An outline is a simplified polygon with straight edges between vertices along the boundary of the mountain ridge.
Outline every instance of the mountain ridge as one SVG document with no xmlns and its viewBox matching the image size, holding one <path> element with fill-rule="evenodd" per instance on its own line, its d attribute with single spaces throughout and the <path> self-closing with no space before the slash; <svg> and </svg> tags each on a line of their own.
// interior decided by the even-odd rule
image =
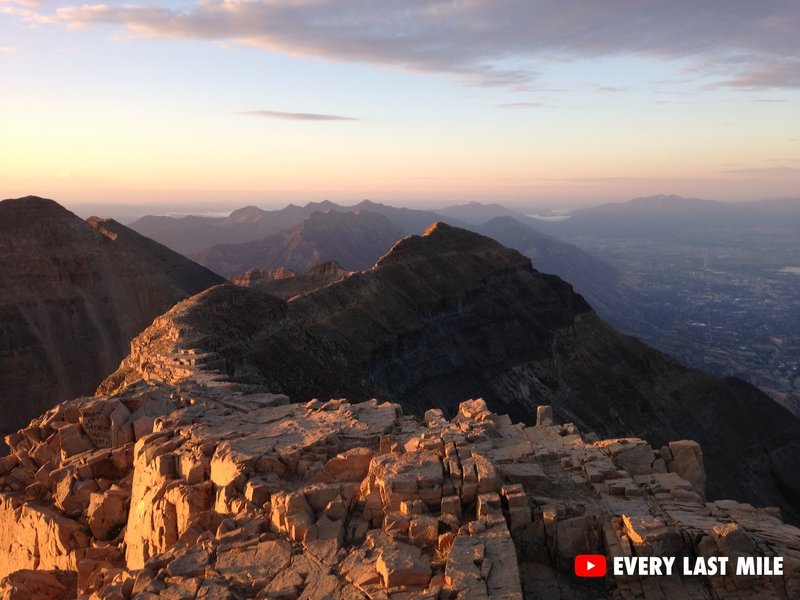
<svg viewBox="0 0 800 600">
<path fill-rule="evenodd" d="M 526 257 L 478 234 L 437 223 L 422 236 L 410 236 L 397 243 L 374 267 L 283 303 L 258 290 L 223 285 L 179 305 L 134 340 L 133 352 L 99 389 L 104 394 L 141 378 L 176 383 L 183 377 L 204 377 L 260 385 L 300 402 L 323 394 L 359 401 L 381 396 L 417 412 L 433 407 L 452 413 L 463 396 L 483 396 L 492 409 L 530 423 L 539 404 L 552 404 L 558 416 L 604 436 L 640 435 L 659 445 L 670 439 L 698 439 L 706 450 L 709 494 L 780 506 L 788 517 L 797 521 L 799 420 L 755 388 L 741 381 L 719 379 L 685 367 L 634 339 L 621 335 L 599 319 L 588 304 L 559 278 L 535 271 Z M 235 335 L 225 336 L 228 307 L 233 305 L 239 318 Z M 188 353 L 205 357 L 193 368 L 180 358 Z"/>
</svg>

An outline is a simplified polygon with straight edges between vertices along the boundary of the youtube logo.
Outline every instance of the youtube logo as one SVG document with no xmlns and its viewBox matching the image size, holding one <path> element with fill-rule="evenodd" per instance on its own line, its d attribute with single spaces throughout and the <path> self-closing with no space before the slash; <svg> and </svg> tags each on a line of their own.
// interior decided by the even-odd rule
<svg viewBox="0 0 800 600">
<path fill-rule="evenodd" d="M 592 554 L 584 554 L 575 556 L 574 567 L 575 575 L 579 577 L 601 577 L 605 576 L 607 568 L 606 563 L 606 558 L 604 555 Z"/>
</svg>

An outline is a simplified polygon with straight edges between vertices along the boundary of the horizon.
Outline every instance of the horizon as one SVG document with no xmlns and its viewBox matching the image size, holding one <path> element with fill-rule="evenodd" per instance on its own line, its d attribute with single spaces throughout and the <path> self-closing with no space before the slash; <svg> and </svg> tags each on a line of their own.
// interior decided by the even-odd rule
<svg viewBox="0 0 800 600">
<path fill-rule="evenodd" d="M 112 218 L 124 224 L 130 224 L 144 216 L 164 216 L 176 218 L 190 216 L 224 218 L 239 210 L 253 207 L 265 211 L 279 211 L 290 206 L 302 207 L 315 204 L 331 203 L 343 208 L 352 208 L 364 202 L 394 207 L 435 212 L 447 209 L 460 209 L 470 206 L 496 206 L 535 218 L 569 214 L 578 210 L 610 204 L 622 206 L 640 200 L 663 199 L 704 203 L 709 200 L 704 198 L 687 198 L 673 194 L 659 194 L 606 202 L 571 204 L 566 203 L 545 205 L 541 204 L 468 201 L 451 203 L 440 202 L 433 205 L 421 203 L 383 202 L 373 199 L 348 200 L 336 202 L 327 198 L 305 202 L 273 202 L 237 203 L 233 201 L 187 203 L 154 203 L 72 202 L 31 194 L 19 197 L 36 197 L 54 201 L 83 219 L 91 217 Z M 796 202 L 800 208 L 800 197 L 766 198 L 757 200 L 729 201 L 711 200 L 723 204 L 740 206 L 757 205 L 772 202 Z M 0 202 L 16 198 L 0 196 Z"/>
<path fill-rule="evenodd" d="M 64 201 L 35 194 L 27 194 L 18 198 L 37 197 L 54 201 L 83 219 L 91 217 L 112 218 L 124 224 L 130 224 L 144 216 L 164 216 L 176 218 L 190 216 L 224 218 L 238 210 L 254 207 L 264 211 L 278 211 L 290 206 L 301 207 L 329 202 L 343 208 L 351 208 L 365 202 L 394 207 L 435 212 L 445 209 L 461 209 L 468 206 L 496 206 L 513 211 L 522 215 L 536 218 L 570 214 L 578 210 L 610 204 L 621 206 L 641 200 L 663 199 L 704 203 L 709 201 L 732 206 L 765 205 L 772 202 L 785 203 L 795 202 L 800 208 L 800 197 L 764 198 L 753 200 L 711 200 L 707 198 L 688 198 L 674 194 L 657 194 L 624 199 L 581 203 L 558 203 L 542 204 L 519 202 L 484 202 L 473 200 L 451 202 L 441 201 L 433 204 L 414 202 L 391 202 L 368 198 L 335 201 L 328 198 L 303 202 L 237 202 L 233 200 L 190 202 L 168 202 L 120 203 L 108 202 Z M 0 202 L 16 198 L 0 196 Z"/>
<path fill-rule="evenodd" d="M 0 76 L 8 82 L 0 106 L 7 120 L 0 149 L 0 174 L 6 198 L 34 193 L 67 204 L 216 204 L 275 206 L 328 199 L 347 204 L 364 198 L 421 208 L 476 201 L 531 207 L 576 207 L 665 193 L 723 201 L 794 197 L 800 187 L 800 51 L 796 37 L 800 6 L 787 0 L 767 5 L 675 2 L 652 7 L 633 7 L 624 2 L 576 4 L 508 2 L 499 7 L 485 0 L 462 4 L 425 0 L 408 7 L 320 0 L 299 7 L 267 2 L 171 2 L 82 5 L 66 1 L 0 0 Z"/>
</svg>

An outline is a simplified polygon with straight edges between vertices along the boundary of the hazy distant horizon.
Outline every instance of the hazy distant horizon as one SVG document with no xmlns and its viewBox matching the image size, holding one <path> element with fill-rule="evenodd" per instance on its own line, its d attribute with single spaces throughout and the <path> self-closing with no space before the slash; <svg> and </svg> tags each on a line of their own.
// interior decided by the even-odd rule
<svg viewBox="0 0 800 600">
<path fill-rule="evenodd" d="M 671 196 L 677 194 L 655 194 L 628 198 L 590 199 L 567 201 L 544 200 L 518 201 L 501 201 L 496 199 L 452 201 L 393 201 L 374 198 L 357 198 L 343 199 L 321 198 L 305 201 L 253 200 L 243 199 L 239 201 L 234 200 L 200 201 L 162 202 L 144 201 L 139 203 L 89 202 L 63 202 L 56 198 L 52 198 L 82 218 L 93 216 L 116 219 L 127 224 L 145 215 L 181 217 L 191 215 L 213 217 L 225 217 L 234 211 L 247 206 L 255 206 L 264 210 L 279 210 L 291 204 L 303 206 L 311 202 L 331 201 L 341 206 L 353 206 L 365 200 L 397 207 L 425 210 L 434 210 L 475 202 L 481 204 L 497 204 L 530 216 L 571 211 L 609 203 L 625 203 L 637 198 L 644 198 L 658 196 Z M 704 198 L 694 198 L 698 200 L 712 200 L 730 204 L 746 204 L 762 202 L 768 200 L 797 201 L 800 206 L 800 197 L 788 197 L 784 198 L 762 198 L 743 200 Z"/>
</svg>

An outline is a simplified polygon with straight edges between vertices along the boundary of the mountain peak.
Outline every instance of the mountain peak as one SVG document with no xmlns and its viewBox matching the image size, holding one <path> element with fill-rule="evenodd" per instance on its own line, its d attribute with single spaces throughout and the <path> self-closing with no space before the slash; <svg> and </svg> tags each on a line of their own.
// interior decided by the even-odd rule
<svg viewBox="0 0 800 600">
<path fill-rule="evenodd" d="M 70 219 L 78 221 L 83 221 L 71 212 L 53 200 L 33 195 L 0 201 L 0 223 L 4 225 L 14 225 L 29 221 L 51 219 Z"/>
<path fill-rule="evenodd" d="M 251 205 L 233 211 L 227 218 L 227 222 L 244 222 L 257 220 L 263 217 L 267 212 L 253 205 Z"/>
<path fill-rule="evenodd" d="M 496 260 L 498 265 L 509 264 L 509 262 L 529 264 L 529 260 L 515 251 L 506 248 L 494 240 L 474 232 L 447 224 L 441 221 L 436 221 L 428 226 L 421 236 L 410 236 L 398 241 L 384 257 L 379 261 L 378 265 L 383 265 L 414 260 L 423 260 L 455 254 L 482 258 L 488 260 Z"/>
</svg>

